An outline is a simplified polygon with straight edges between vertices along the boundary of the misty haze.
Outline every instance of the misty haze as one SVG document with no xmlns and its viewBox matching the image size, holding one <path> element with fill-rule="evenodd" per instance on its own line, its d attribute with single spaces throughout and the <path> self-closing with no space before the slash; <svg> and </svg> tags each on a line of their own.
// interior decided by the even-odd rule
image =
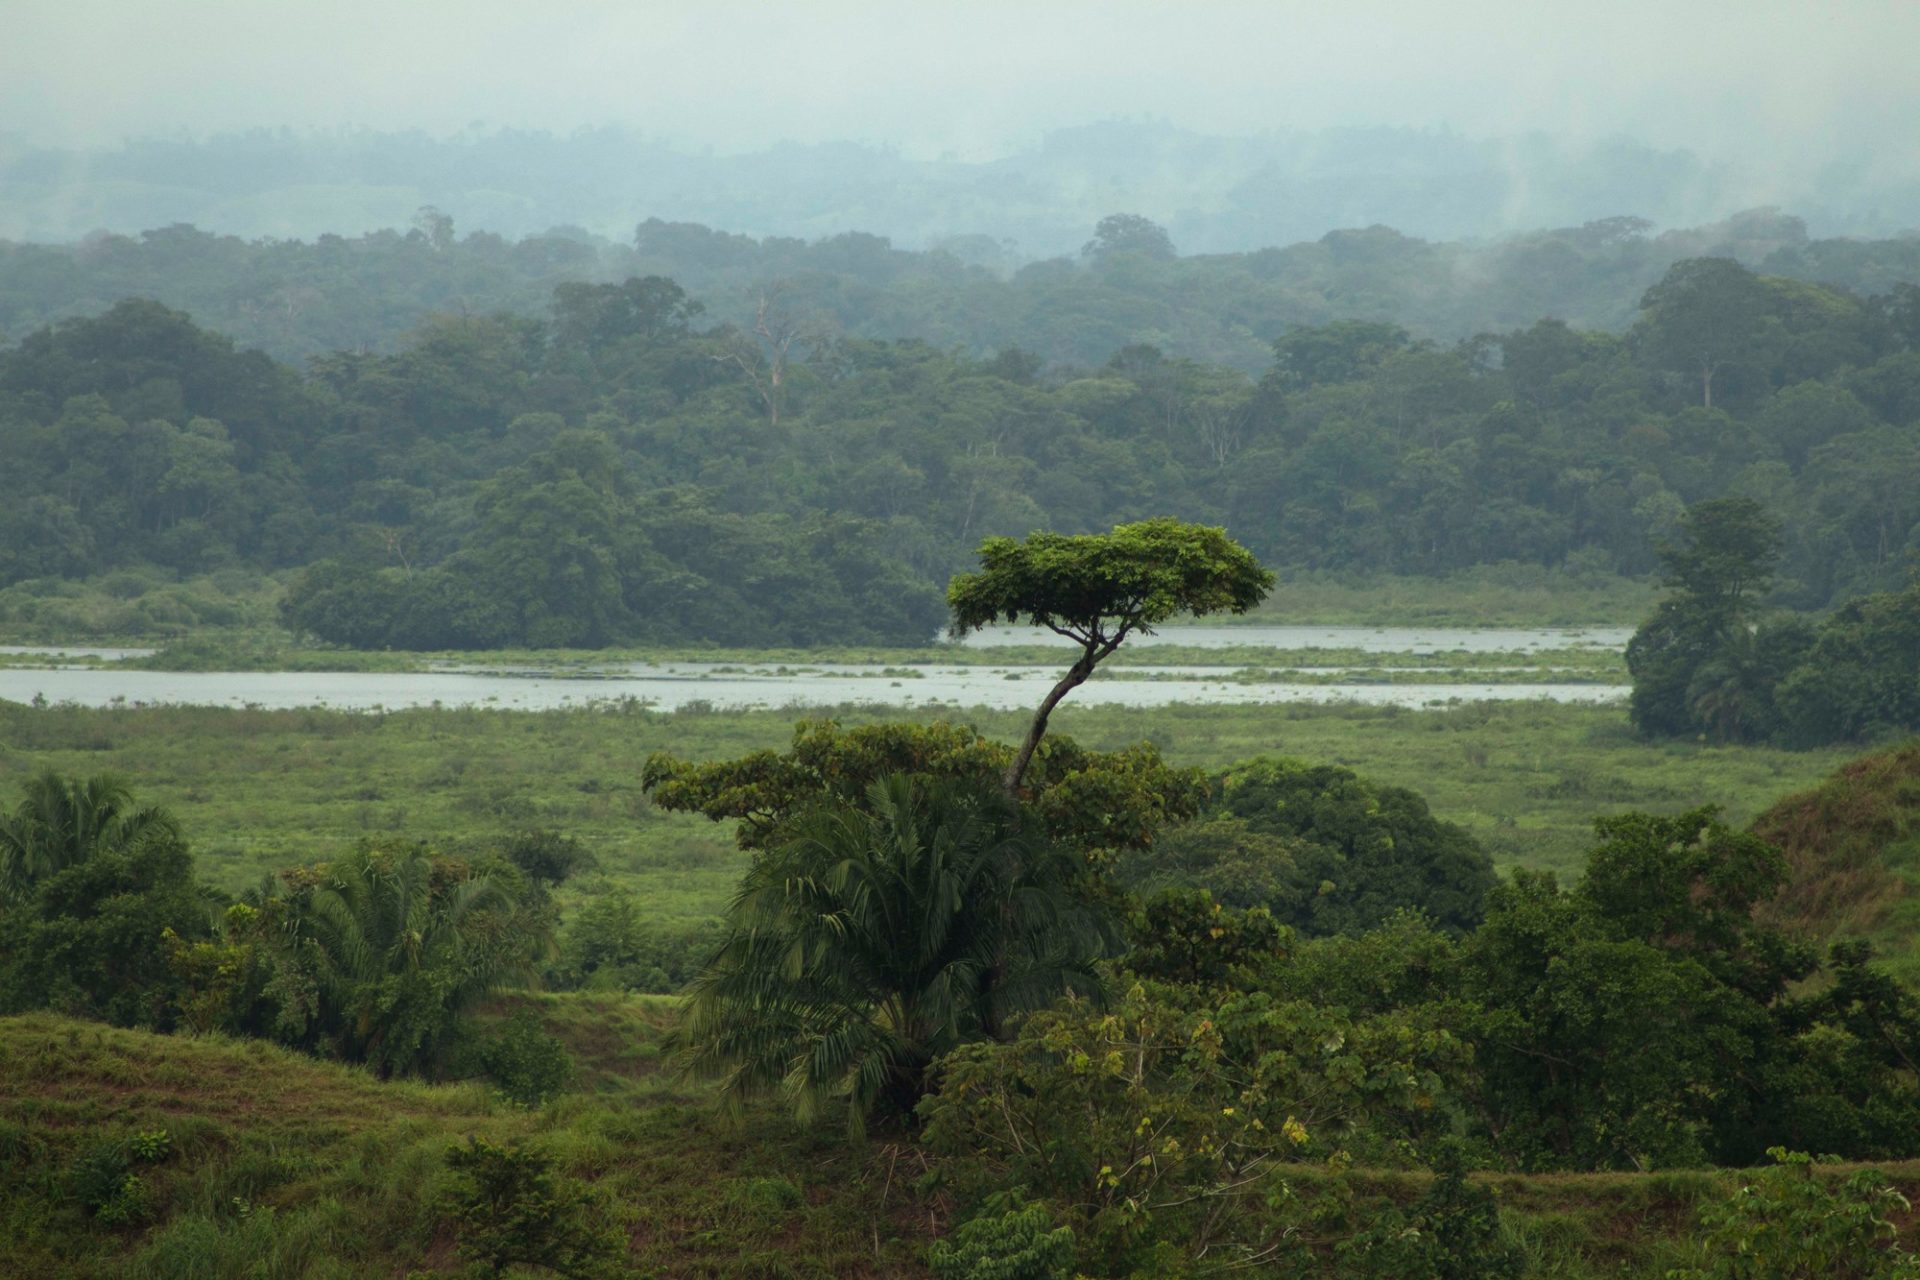
<svg viewBox="0 0 1920 1280">
<path fill-rule="evenodd" d="M 1266 3 L 484 0 L 12 0 L 0 27 L 0 1276 L 230 1280 L 407 1276 L 750 1277 L 1800 1280 L 1920 1276 L 1920 914 L 1920 7 L 1905 3 Z"/>
</svg>

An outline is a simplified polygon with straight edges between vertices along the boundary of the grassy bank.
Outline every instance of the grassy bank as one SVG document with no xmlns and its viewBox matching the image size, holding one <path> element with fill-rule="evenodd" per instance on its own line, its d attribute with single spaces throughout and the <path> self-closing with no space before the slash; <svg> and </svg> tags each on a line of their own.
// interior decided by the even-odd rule
<svg viewBox="0 0 1920 1280">
<path fill-rule="evenodd" d="M 1380 626 L 1405 625 L 1501 626 L 1506 627 L 1634 625 L 1649 614 L 1660 592 L 1654 581 L 1602 572 L 1578 572 L 1530 564 L 1504 563 L 1477 567 L 1439 578 L 1380 574 L 1356 578 L 1327 574 L 1282 573 L 1279 585 L 1265 603 L 1245 620 L 1250 622 Z"/>
<path fill-rule="evenodd" d="M 1288 572 L 1266 602 L 1246 618 L 1209 620 L 1271 625 L 1632 626 L 1649 613 L 1659 590 L 1649 581 L 1605 573 L 1572 571 L 1509 563 L 1483 566 L 1439 578 L 1391 575 L 1349 576 Z M 167 643 L 193 637 L 242 637 L 247 644 L 293 649 L 295 638 L 280 625 L 278 606 L 292 572 L 269 574 L 240 567 L 184 577 L 151 565 L 123 569 L 85 579 L 31 579 L 0 590 L 0 643 Z"/>
<path fill-rule="evenodd" d="M 548 711 L 420 710 L 383 714 L 172 707 L 97 710 L 0 704 L 0 796 L 37 768 L 124 774 L 142 798 L 174 808 L 194 844 L 203 875 L 230 889 L 244 888 L 278 867 L 329 856 L 368 834 L 395 834 L 453 842 L 534 826 L 562 829 L 590 843 L 603 867 L 573 889 L 584 894 L 618 883 L 638 891 L 661 918 L 708 916 L 725 901 L 743 865 L 726 831 L 702 820 L 655 810 L 638 787 L 639 764 L 655 749 L 707 760 L 785 744 L 800 713 L 789 711 L 655 713 L 630 709 Z M 1069 705 L 1054 717 L 1055 728 L 1101 748 L 1150 739 L 1178 763 L 1215 767 L 1264 752 L 1335 763 L 1424 793 L 1440 815 L 1466 826 L 1502 864 L 1578 870 L 1593 815 L 1638 808 L 1669 812 L 1713 802 L 1744 823 L 1778 798 L 1823 779 L 1850 753 L 1642 742 L 1631 735 L 1623 709 L 1514 701 L 1423 711 L 1347 706 L 1170 707 L 1148 711 Z M 1013 738 L 1025 727 L 1020 713 L 974 711 L 958 716 L 997 737 Z M 848 724 L 884 718 L 932 719 L 938 712 L 846 708 L 836 714 Z"/>
</svg>

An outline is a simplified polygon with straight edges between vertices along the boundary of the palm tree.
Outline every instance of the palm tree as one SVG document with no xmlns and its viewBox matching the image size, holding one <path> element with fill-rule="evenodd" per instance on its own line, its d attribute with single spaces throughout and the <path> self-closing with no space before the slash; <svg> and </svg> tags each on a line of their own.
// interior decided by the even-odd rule
<svg viewBox="0 0 1920 1280">
<path fill-rule="evenodd" d="M 1687 704 L 1692 720 L 1717 742 L 1735 742 L 1762 738 L 1771 726 L 1773 674 L 1767 670 L 1753 632 L 1738 622 L 1724 631 L 1715 653 L 1697 668 L 1687 684 Z"/>
<path fill-rule="evenodd" d="M 149 840 L 179 840 L 179 831 L 171 815 L 163 808 L 137 805 L 122 779 L 106 773 L 85 779 L 69 778 L 48 770 L 28 780 L 21 802 L 10 813 L 0 812 L 0 902 L 18 901 L 30 893 L 34 885 L 101 852 L 129 850 Z"/>
<path fill-rule="evenodd" d="M 773 1089 L 786 1093 L 800 1118 L 809 1119 L 835 1096 L 849 1100 L 849 1124 L 857 1134 L 876 1106 L 906 1114 L 924 1091 L 926 1070 L 936 1057 L 961 1043 L 988 1035 L 1013 1014 L 1042 1005 L 1068 990 L 1097 997 L 1102 985 L 1092 966 L 1114 942 L 1109 918 L 1077 891 L 1084 860 L 1029 833 L 998 794 L 901 774 L 873 782 L 862 806 L 829 800 L 797 819 L 792 838 L 762 854 L 746 876 L 729 913 L 730 936 L 691 989 L 680 1032 L 684 1064 L 695 1073 L 720 1079 L 730 1102 Z"/>
<path fill-rule="evenodd" d="M 372 1063 L 380 1073 L 431 1071 L 472 1007 L 507 983 L 527 977 L 552 941 L 549 921 L 497 877 L 471 874 L 464 863 L 438 857 L 422 845 L 396 848 L 369 846 L 303 877 L 288 901 L 279 938 L 283 960 L 300 975 L 309 1000 L 291 1019 L 312 1037 L 329 1040 L 338 1056 Z"/>
</svg>

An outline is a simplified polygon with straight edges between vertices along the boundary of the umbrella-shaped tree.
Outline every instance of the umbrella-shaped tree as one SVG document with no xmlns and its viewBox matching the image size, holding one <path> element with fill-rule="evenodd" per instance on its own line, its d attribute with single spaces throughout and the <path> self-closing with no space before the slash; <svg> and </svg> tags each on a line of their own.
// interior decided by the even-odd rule
<svg viewBox="0 0 1920 1280">
<path fill-rule="evenodd" d="M 1181 614 L 1200 616 L 1218 612 L 1244 613 L 1265 597 L 1275 577 L 1222 530 L 1164 517 L 1118 526 L 1106 534 L 1072 536 L 1037 531 L 1022 541 L 1002 537 L 986 539 L 979 551 L 981 570 L 954 577 L 947 592 L 955 637 L 1000 622 L 1023 622 L 1048 629 L 1081 645 L 1081 654 L 1040 704 L 1024 740 L 1003 775 L 1003 789 L 1016 796 L 1054 708 L 1127 639 Z"/>
</svg>

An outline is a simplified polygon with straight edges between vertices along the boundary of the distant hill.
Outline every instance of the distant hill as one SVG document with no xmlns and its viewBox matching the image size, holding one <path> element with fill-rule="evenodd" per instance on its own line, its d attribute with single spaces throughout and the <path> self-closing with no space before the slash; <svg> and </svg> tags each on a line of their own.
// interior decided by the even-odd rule
<svg viewBox="0 0 1920 1280">
<path fill-rule="evenodd" d="M 1424 239 L 1482 238 L 1633 213 L 1665 228 L 1710 222 L 1761 204 L 1795 208 L 1819 235 L 1888 235 L 1920 222 L 1920 176 L 1836 161 L 1809 181 L 1617 138 L 1582 142 L 1535 133 L 1476 138 L 1445 130 L 1393 129 L 1276 130 L 1251 136 L 1210 136 L 1162 122 L 1113 120 L 1050 133 L 1030 147 L 990 159 L 914 159 L 885 148 L 846 143 L 780 144 L 740 155 L 687 149 L 636 131 L 603 127 L 564 135 L 499 129 L 451 137 L 360 130 L 318 134 L 262 130 L 196 139 L 134 139 L 112 148 L 69 151 L 0 136 L 0 238 L 53 242 L 183 223 L 249 238 L 354 234 L 404 224 L 421 205 L 435 205 L 464 224 L 515 238 L 566 224 L 621 238 L 646 217 L 727 227 L 752 235 L 814 239 L 858 228 L 918 249 L 957 239 L 1010 265 L 1077 251 L 1095 219 L 1124 209 L 1165 224 L 1183 253 L 1223 253 L 1317 238 L 1332 229 L 1387 224 Z"/>
<path fill-rule="evenodd" d="M 869 221 L 815 239 L 747 235 L 731 225 L 649 219 L 606 237 L 567 227 L 514 240 L 439 212 L 408 209 L 381 231 L 300 239 L 245 238 L 187 225 L 156 225 L 135 235 L 102 234 L 59 245 L 0 241 L 0 347 L 51 321 L 99 314 L 126 297 L 149 297 L 192 314 L 202 324 L 289 362 L 339 350 L 392 351 L 431 315 L 545 314 L 563 282 L 611 283 L 646 274 L 671 278 L 704 304 L 706 319 L 749 325 L 768 290 L 822 332 L 856 338 L 914 339 L 983 356 L 1017 345 L 1052 365 L 1095 366 L 1133 343 L 1258 374 L 1270 364 L 1273 340 L 1290 329 L 1347 319 L 1387 322 L 1440 342 L 1520 328 L 1549 316 L 1583 329 L 1624 330 L 1636 317 L 1642 295 L 1673 263 L 1690 257 L 1729 256 L 1767 273 L 1876 295 L 1920 278 L 1920 238 L 1819 239 L 1802 217 L 1758 208 L 1714 222 L 1655 233 L 1645 218 L 1617 217 L 1476 241 L 1425 239 L 1385 225 L 1347 227 L 1292 244 L 1277 235 L 1253 252 L 1182 255 L 1105 246 L 1021 266 L 990 237 L 955 240 L 929 251 L 899 248 Z M 1094 206 L 1074 238 L 1085 241 L 1116 205 Z"/>
</svg>

